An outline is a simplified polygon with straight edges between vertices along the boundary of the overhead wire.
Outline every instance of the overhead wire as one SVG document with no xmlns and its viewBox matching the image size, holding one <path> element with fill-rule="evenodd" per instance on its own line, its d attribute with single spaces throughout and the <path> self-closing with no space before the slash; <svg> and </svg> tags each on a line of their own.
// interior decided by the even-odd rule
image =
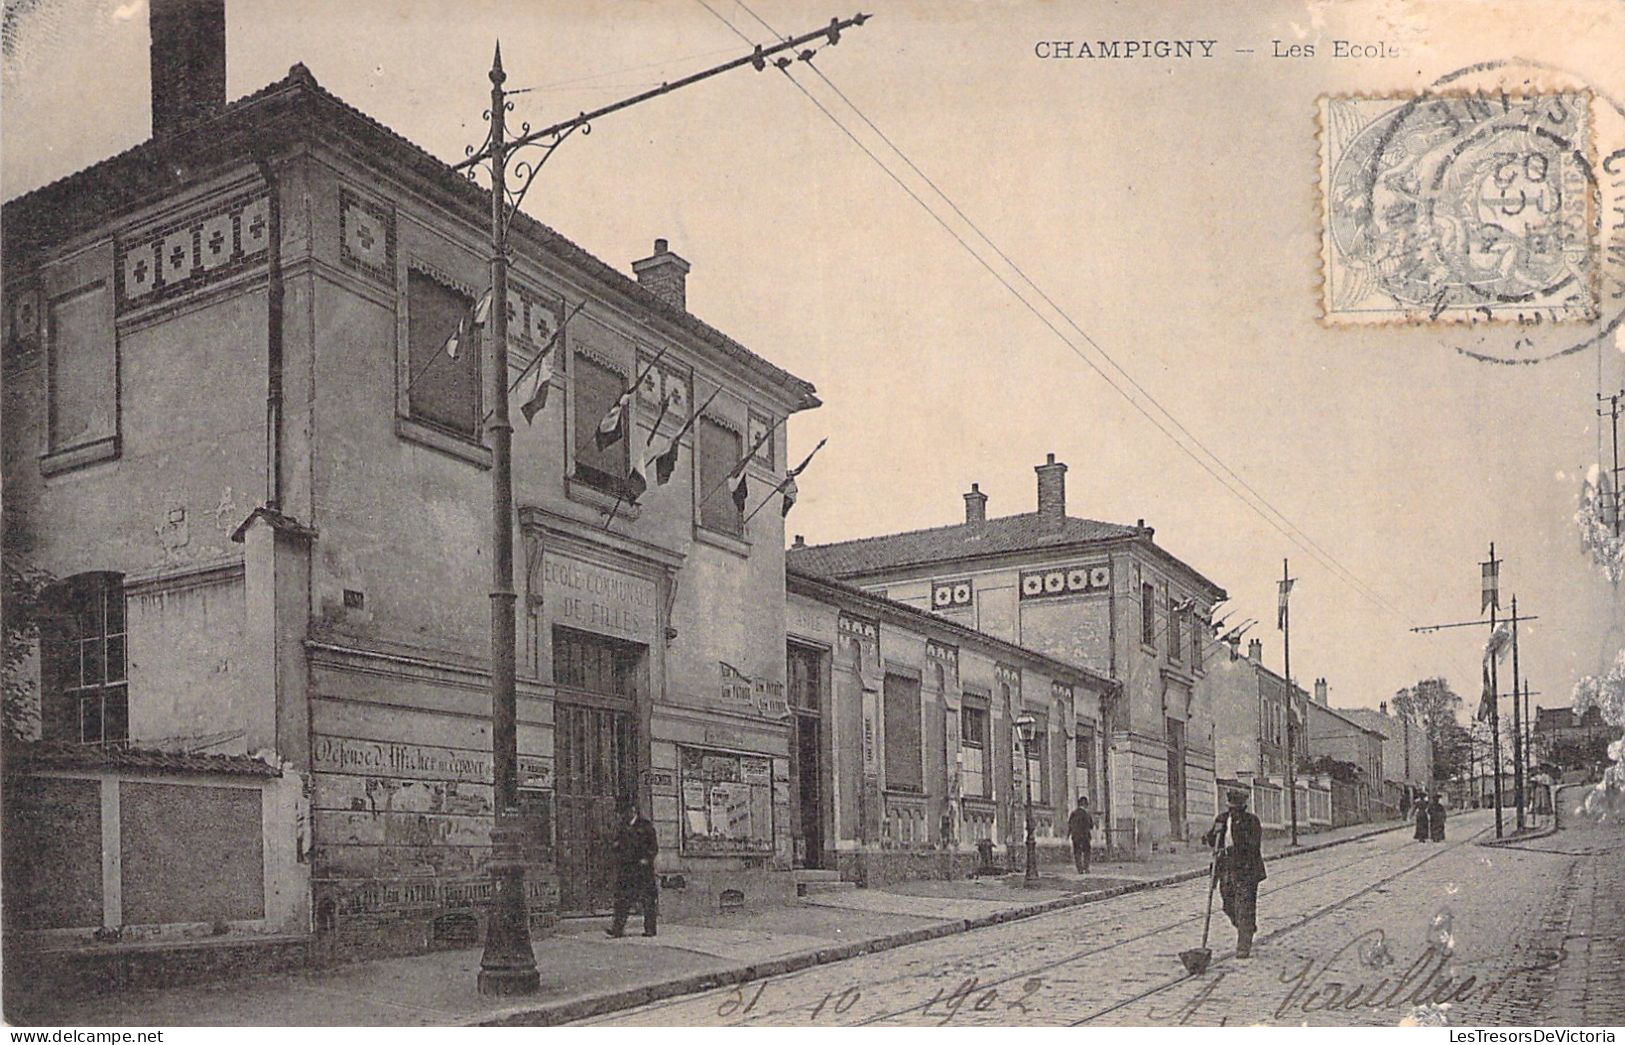
<svg viewBox="0 0 1625 1045">
<path fill-rule="evenodd" d="M 807 62 L 817 76 L 916 173 L 1020 278 L 1181 433 L 1234 480 L 1234 484 L 1188 446 L 1075 343 L 984 258 L 981 254 L 796 78 L 787 65 L 778 66 L 791 83 L 998 282 L 1164 436 L 1256 514 L 1363 597 L 1405 622 L 1405 613 L 1362 580 L 1280 511 L 1204 444 L 1089 335 L 931 180 L 928 176 L 811 61 Z M 754 46 L 755 42 L 705 0 L 695 0 L 744 41 Z M 781 35 L 741 0 L 735 2 L 775 37 Z"/>
</svg>

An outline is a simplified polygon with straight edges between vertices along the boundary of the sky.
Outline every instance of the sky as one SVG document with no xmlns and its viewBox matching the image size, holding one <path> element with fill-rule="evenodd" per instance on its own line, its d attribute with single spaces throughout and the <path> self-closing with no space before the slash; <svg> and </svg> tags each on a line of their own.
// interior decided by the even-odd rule
<svg viewBox="0 0 1625 1045">
<path fill-rule="evenodd" d="M 789 423 L 790 458 L 830 439 L 804 477 L 788 529 L 814 543 L 958 522 L 972 481 L 990 496 L 990 516 L 1034 509 L 1034 467 L 1050 452 L 1066 464 L 1070 514 L 1155 527 L 1157 542 L 1227 589 L 1234 618 L 1256 617 L 1267 663 L 1280 670 L 1274 583 L 1290 558 L 1294 676 L 1328 678 L 1333 705 L 1371 707 L 1420 678 L 1442 675 L 1474 706 L 1485 628 L 1413 634 L 1416 625 L 1479 619 L 1479 564 L 1495 541 L 1505 599 L 1519 595 L 1521 664 L 1541 706 L 1565 706 L 1579 676 L 1599 673 L 1625 643 L 1625 601 L 1582 553 L 1574 520 L 1583 474 L 1608 449 L 1595 395 L 1625 388 L 1625 341 L 1578 323 L 1523 330 L 1438 324 L 1352 328 L 1321 323 L 1318 97 L 1329 94 L 1405 95 L 1475 63 L 1520 59 L 1510 90 L 1588 87 L 1604 99 L 1625 99 L 1625 8 L 1610 2 L 1066 3 L 1062 1 L 866 4 L 875 17 L 814 57 L 784 74 L 743 69 L 606 118 L 558 150 L 525 209 L 626 273 L 659 236 L 690 263 L 690 311 L 818 387 L 824 406 Z M 738 55 L 747 46 L 853 14 L 852 0 L 571 0 L 483 2 L 228 0 L 228 94 L 238 98 L 304 64 L 325 87 L 449 162 L 482 139 L 492 44 L 500 37 L 517 119 L 541 126 Z M 8 199 L 144 140 L 150 127 L 146 0 L 6 0 L 0 188 Z M 1051 59 L 1055 41 L 1210 40 L 1213 58 Z M 1600 343 L 1534 365 L 1494 366 L 1460 350 L 1545 355 L 1592 340 Z M 1621 121 L 1596 120 L 1599 155 L 1621 146 Z M 1255 491 L 1271 507 L 1257 511 L 1207 469 Z M 1090 359 L 1159 419 L 1164 434 L 1090 365 Z"/>
</svg>

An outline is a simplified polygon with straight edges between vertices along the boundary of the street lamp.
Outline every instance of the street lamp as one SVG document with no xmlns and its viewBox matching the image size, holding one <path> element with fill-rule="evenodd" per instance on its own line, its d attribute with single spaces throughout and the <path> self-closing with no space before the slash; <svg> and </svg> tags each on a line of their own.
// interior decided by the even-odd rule
<svg viewBox="0 0 1625 1045">
<path fill-rule="evenodd" d="M 1031 714 L 1024 714 L 1013 720 L 1021 739 L 1023 760 L 1027 763 L 1024 773 L 1025 785 L 1025 882 L 1030 885 L 1036 883 L 1039 879 L 1036 848 L 1035 827 L 1032 804 L 1032 785 L 1029 754 L 1035 735 L 1036 720 Z"/>
</svg>

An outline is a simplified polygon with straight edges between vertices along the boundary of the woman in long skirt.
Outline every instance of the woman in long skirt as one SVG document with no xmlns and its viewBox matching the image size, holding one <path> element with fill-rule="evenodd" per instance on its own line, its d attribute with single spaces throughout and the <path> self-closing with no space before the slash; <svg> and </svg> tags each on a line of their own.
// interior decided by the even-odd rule
<svg viewBox="0 0 1625 1045">
<path fill-rule="evenodd" d="M 1445 839 L 1445 828 L 1446 812 L 1440 796 L 1435 795 L 1428 807 L 1428 816 L 1431 841 L 1442 843 Z"/>
<path fill-rule="evenodd" d="M 1415 805 L 1415 824 L 1414 839 L 1420 841 L 1428 841 L 1430 836 L 1428 803 L 1425 798 L 1419 797 Z"/>
</svg>

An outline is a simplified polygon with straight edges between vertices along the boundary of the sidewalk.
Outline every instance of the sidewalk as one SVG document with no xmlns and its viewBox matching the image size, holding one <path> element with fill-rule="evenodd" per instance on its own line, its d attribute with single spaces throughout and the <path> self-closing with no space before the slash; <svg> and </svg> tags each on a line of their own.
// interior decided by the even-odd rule
<svg viewBox="0 0 1625 1045">
<path fill-rule="evenodd" d="M 858 889 L 813 894 L 796 905 L 750 914 L 730 914 L 661 925 L 659 937 L 606 938 L 607 919 L 568 919 L 559 930 L 534 942 L 542 990 L 525 998 L 485 998 L 475 990 L 480 950 L 461 950 L 291 973 L 249 977 L 222 983 L 10 1006 L 4 1016 L 13 1024 L 190 1026 L 194 1025 L 432 1025 L 498 1023 L 554 1025 L 723 984 L 743 982 L 1206 875 L 1206 851 L 1199 846 L 1146 861 L 1098 863 L 1088 877 L 1048 870 L 1036 888 L 1024 888 L 1019 875 L 993 879 L 909 882 L 882 889 Z M 1302 836 L 1302 853 L 1408 825 L 1391 821 Z M 1265 841 L 1266 857 L 1280 858 L 1288 846 L 1285 840 Z"/>
</svg>

